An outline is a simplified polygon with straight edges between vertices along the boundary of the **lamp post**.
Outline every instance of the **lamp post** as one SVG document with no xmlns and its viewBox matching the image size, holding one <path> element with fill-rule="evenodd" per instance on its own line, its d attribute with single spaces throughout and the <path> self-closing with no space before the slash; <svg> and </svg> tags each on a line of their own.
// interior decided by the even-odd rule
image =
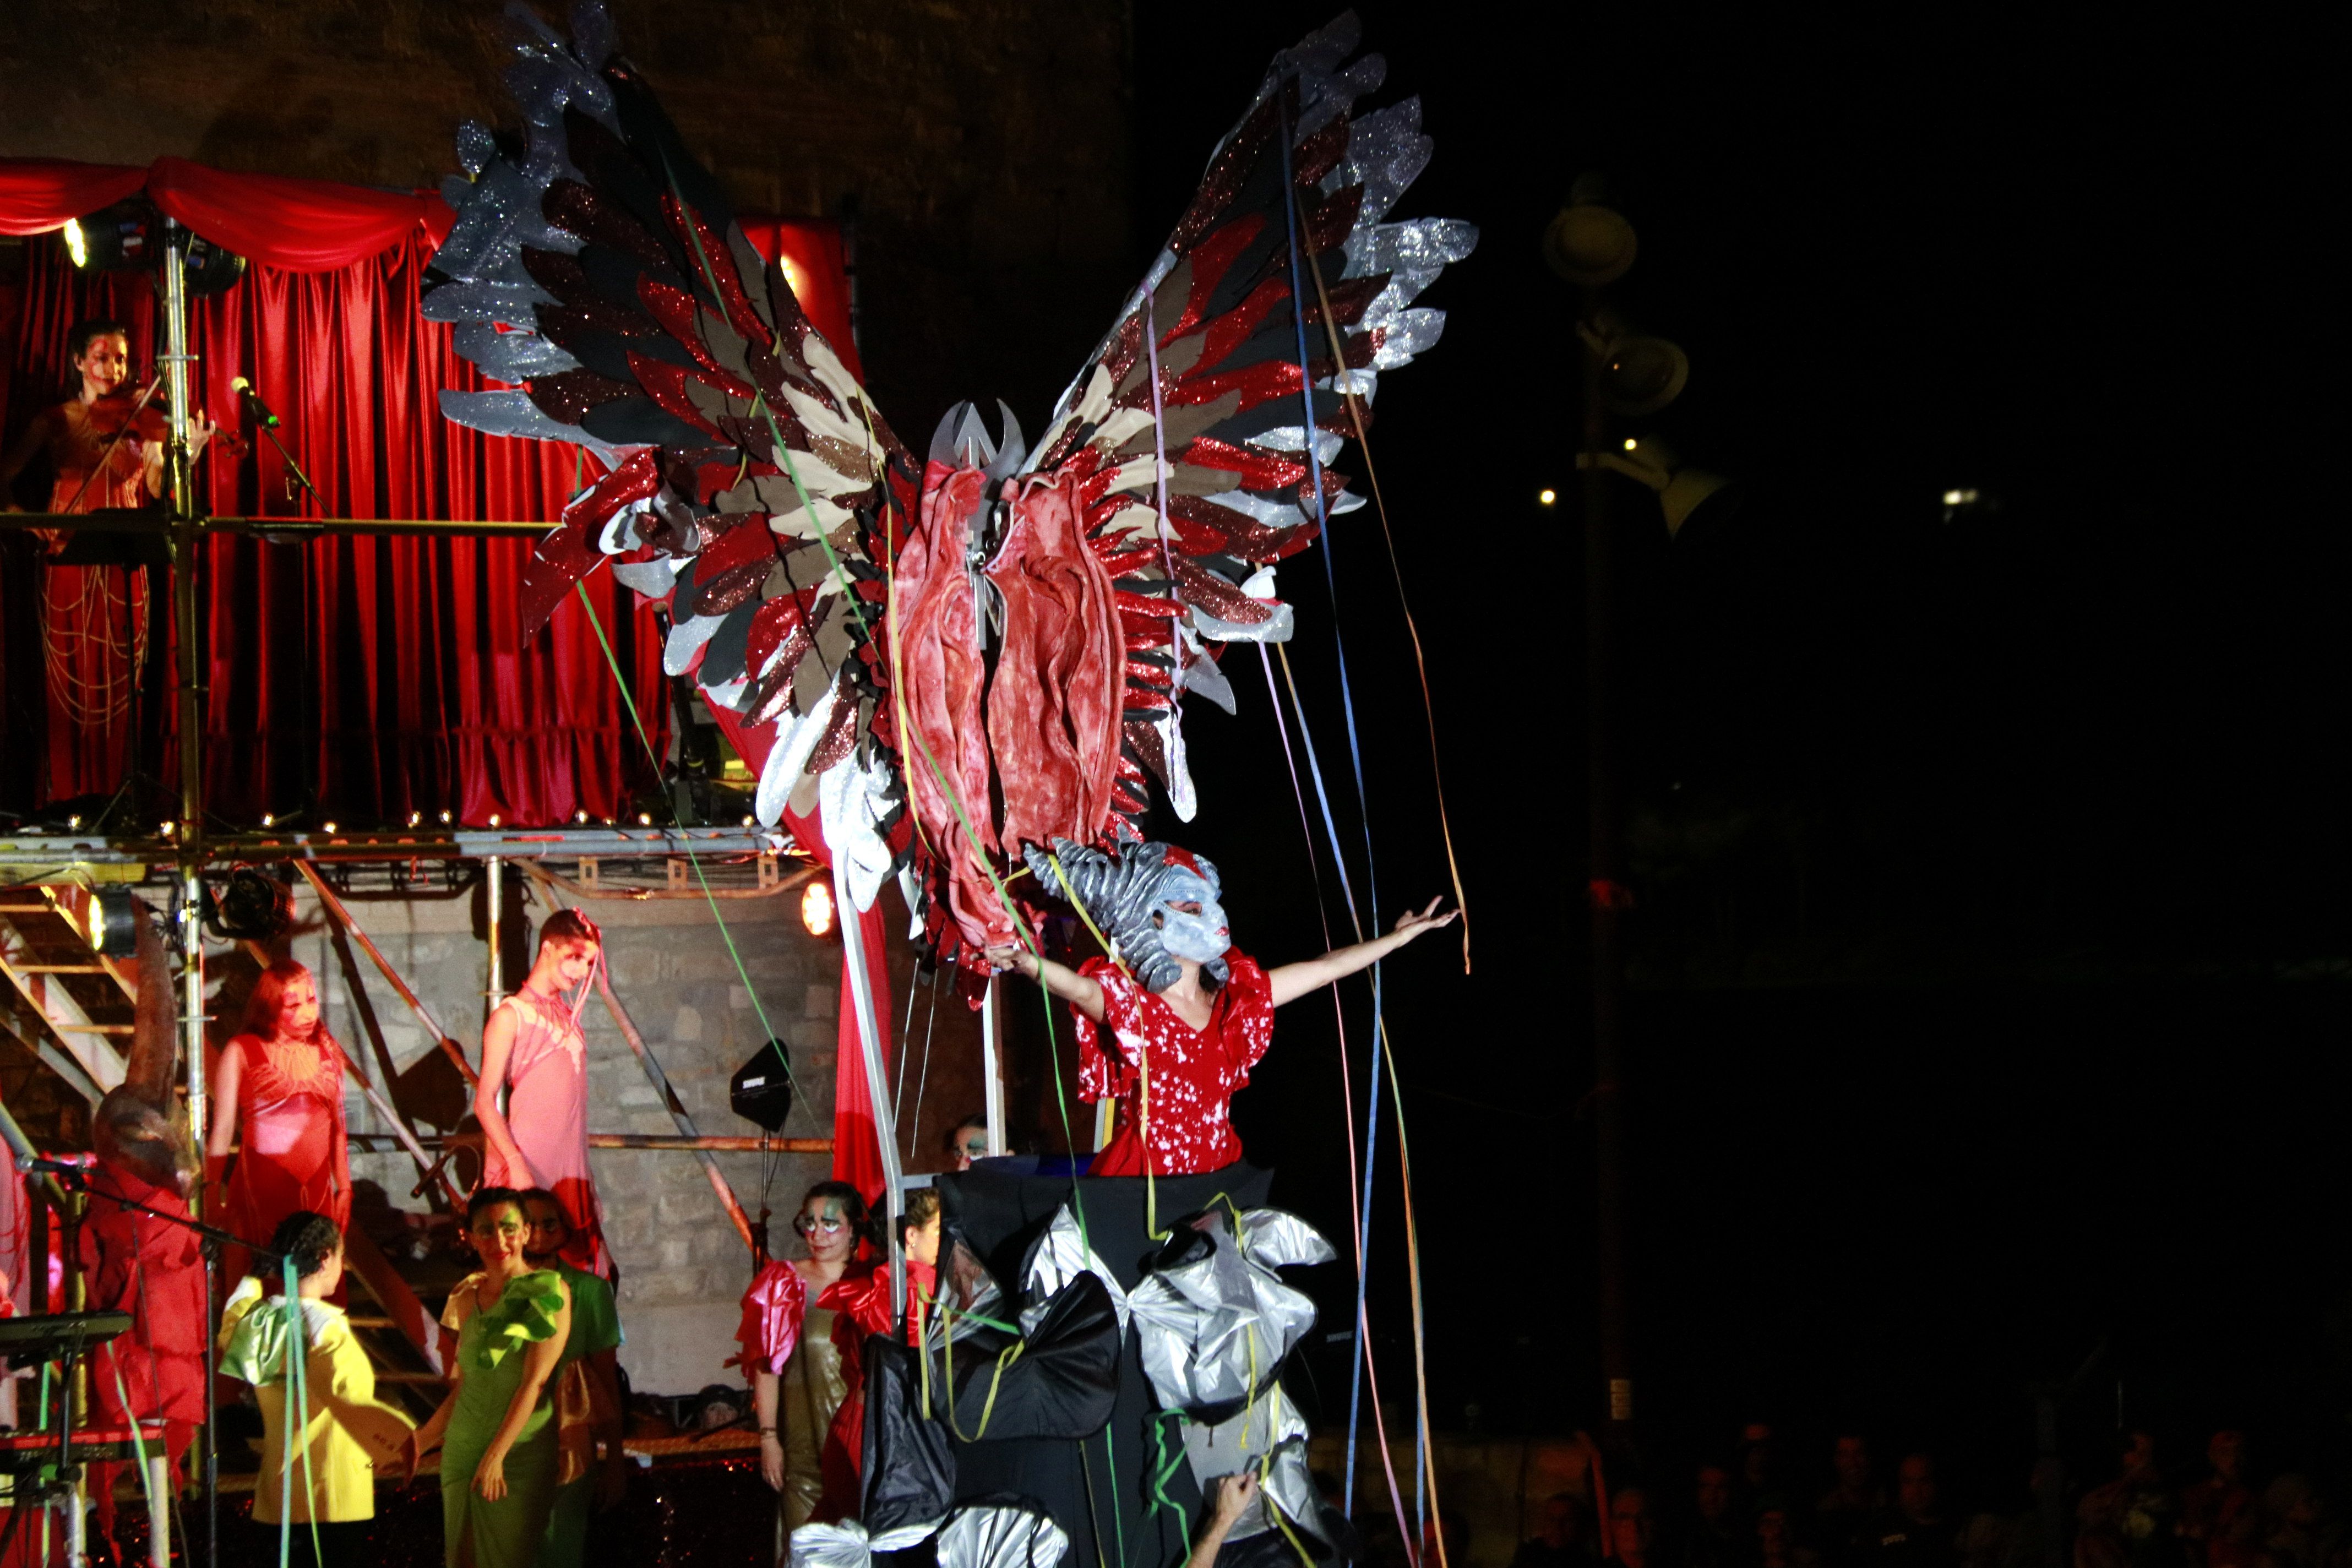
<svg viewBox="0 0 2352 1568">
<path fill-rule="evenodd" d="M 1588 802 L 1588 879 L 1594 1081 L 1591 1098 L 1595 1131 L 1598 1312 L 1608 1432 L 1621 1442 L 1629 1436 L 1635 1410 L 1627 1252 L 1627 1151 L 1622 1005 L 1622 916 L 1633 902 L 1623 878 L 1614 711 L 1614 612 L 1607 484 L 1612 472 L 1634 479 L 1658 493 L 1670 535 L 1725 481 L 1678 465 L 1657 442 L 1612 440 L 1610 415 L 1639 417 L 1658 412 L 1678 397 L 1688 377 L 1688 360 L 1680 348 L 1663 339 L 1634 333 L 1606 306 L 1604 289 L 1631 268 L 1638 251 L 1636 232 L 1624 217 L 1604 204 L 1599 178 L 1581 176 L 1543 237 L 1546 262 L 1582 294 L 1576 330 L 1580 352 L 1582 416 L 1579 455 L 1585 555 Z"/>
</svg>

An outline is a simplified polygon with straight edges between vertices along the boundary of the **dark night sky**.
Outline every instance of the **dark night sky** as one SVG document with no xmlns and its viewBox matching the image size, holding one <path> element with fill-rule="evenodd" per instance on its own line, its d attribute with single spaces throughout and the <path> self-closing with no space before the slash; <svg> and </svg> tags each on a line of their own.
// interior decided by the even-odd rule
<svg viewBox="0 0 2352 1568">
<path fill-rule="evenodd" d="M 1888 1441 L 1943 1441 L 2000 1488 L 2017 1481 L 2030 1431 L 2026 1386 L 2111 1347 L 2068 1420 L 2079 1445 L 2125 1408 L 2185 1441 L 2200 1422 L 2249 1421 L 2275 1458 L 2341 1426 L 2351 1383 L 2327 1328 L 2352 1269 L 2340 1261 L 2345 973 L 2343 503 L 2333 491 L 2343 314 L 2324 214 L 2340 194 L 2341 97 L 2318 79 L 2319 37 L 2248 25 L 2232 37 L 2143 20 L 1906 16 L 1851 25 L 1658 11 L 1366 5 L 1367 40 L 1392 62 L 1384 99 L 1419 91 L 1437 158 L 1397 211 L 1473 218 L 1485 240 L 1425 300 L 1451 312 L 1444 343 L 1382 385 L 1375 442 L 1439 701 L 1440 748 L 1477 933 L 1473 979 L 1430 941 L 1393 965 L 1390 989 L 1428 1251 L 1436 1420 L 1561 1429 L 1594 1419 L 1589 1128 L 1572 1115 L 1590 1078 L 1582 929 L 1581 563 L 1577 513 L 1534 504 L 1547 484 L 1572 496 L 1577 415 L 1570 293 L 1541 267 L 1537 238 L 1580 171 L 1604 170 L 1643 243 L 1620 308 L 1691 353 L 1689 392 L 1644 432 L 1743 484 L 1745 508 L 1669 545 L 1637 489 L 1618 491 L 1625 771 L 1640 909 L 1633 927 L 1642 1376 L 1659 1452 L 1684 1453 L 1757 1413 L 1802 1430 L 1860 1415 Z M 1139 5 L 1139 264 L 1173 218 L 1272 51 L 1325 19 L 1319 5 Z M 1334 557 L 1388 912 L 1444 887 L 1419 694 L 1370 510 L 1339 524 Z M 1300 833 L 1255 658 L 1241 650 L 1242 717 L 1192 720 L 1204 820 L 1181 836 L 1225 865 L 1241 942 L 1276 962 L 1318 940 Z M 1328 1009 L 1302 1001 L 1236 1117 L 1255 1156 L 1284 1170 L 1280 1196 L 1339 1230 L 1345 1163 Z M 1320 560 L 1284 567 L 1328 779 L 1347 773 Z M 1999 499 L 2000 510 L 1942 521 L 1940 494 L 1961 485 Z M 1400 1227 L 1385 1207 L 1377 1275 L 1400 1277 Z M 1401 1359 L 1402 1300 L 1389 1282 L 1380 1341 Z"/>
</svg>

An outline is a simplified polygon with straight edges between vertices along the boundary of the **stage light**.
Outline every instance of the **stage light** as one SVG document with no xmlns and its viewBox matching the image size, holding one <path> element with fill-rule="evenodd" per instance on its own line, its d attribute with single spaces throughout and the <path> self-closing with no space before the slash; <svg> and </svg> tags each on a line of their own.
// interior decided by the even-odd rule
<svg viewBox="0 0 2352 1568">
<path fill-rule="evenodd" d="M 1629 441 L 1627 455 L 1612 451 L 1579 455 L 1579 468 L 1604 467 L 1643 483 L 1657 493 L 1670 536 L 1674 538 L 1698 510 L 1732 486 L 1728 479 L 1703 469 L 1680 465 L 1670 447 L 1654 437 L 1639 447 Z M 1737 491 L 1708 510 L 1711 517 L 1728 511 L 1738 504 Z"/>
<path fill-rule="evenodd" d="M 1613 413 L 1629 417 L 1642 417 L 1658 413 L 1673 402 L 1685 387 L 1689 374 L 1689 360 L 1681 347 L 1661 338 L 1630 334 L 1612 341 L 1601 374 L 1601 401 Z"/>
<path fill-rule="evenodd" d="M 419 811 L 412 811 L 409 815 L 407 820 L 407 826 L 412 828 L 420 827 L 423 818 L 423 814 Z"/>
<path fill-rule="evenodd" d="M 801 903 L 801 916 L 804 928 L 812 937 L 823 938 L 832 933 L 835 926 L 836 910 L 833 891 L 829 884 L 820 879 L 813 879 L 804 885 Z"/>
<path fill-rule="evenodd" d="M 1589 174 L 1578 180 L 1566 205 L 1547 226 L 1542 247 L 1547 262 L 1560 278 L 1589 289 L 1601 287 L 1622 276 L 1633 263 L 1639 247 L 1633 226 L 1619 213 L 1601 204 L 1601 182 Z"/>
<path fill-rule="evenodd" d="M 266 942 L 284 933 L 293 924 L 294 910 L 290 887 L 254 867 L 243 864 L 232 869 L 217 897 L 208 886 L 205 895 L 206 921 L 215 934 L 228 941 L 247 940 Z"/>
<path fill-rule="evenodd" d="M 77 831 L 81 827 L 82 818 L 79 814 L 68 816 L 68 829 Z"/>
<path fill-rule="evenodd" d="M 174 834 L 175 825 L 173 821 L 165 820 L 160 824 L 159 831 L 162 836 L 168 837 Z"/>
<path fill-rule="evenodd" d="M 158 265 L 164 225 L 159 209 L 144 196 L 135 195 L 65 223 L 63 237 L 75 268 L 87 270 L 147 269 Z"/>
<path fill-rule="evenodd" d="M 338 831 L 338 826 L 336 823 L 331 820 L 321 824 L 324 834 L 332 835 Z"/>
<path fill-rule="evenodd" d="M 638 820 L 641 826 L 648 826 L 652 825 L 653 820 L 649 813 L 640 812 L 638 816 Z"/>
<path fill-rule="evenodd" d="M 733 1074 L 730 1083 L 730 1107 L 740 1115 L 772 1134 L 782 1130 L 793 1101 L 793 1084 L 786 1047 L 781 1040 L 772 1039 Z"/>
<path fill-rule="evenodd" d="M 1555 504 L 1557 500 L 1557 493 L 1554 489 L 1548 488 L 1539 491 L 1538 499 L 1540 505 L 1549 507 Z"/>
<path fill-rule="evenodd" d="M 499 814 L 493 813 L 488 817 L 488 826 L 492 828 L 499 828 L 501 825 L 501 819 Z"/>
<path fill-rule="evenodd" d="M 741 826 L 748 830 L 756 827 L 756 818 L 751 816 L 745 816 L 741 820 Z"/>
<path fill-rule="evenodd" d="M 583 810 L 575 812 L 574 818 L 575 825 L 585 826 L 589 820 L 589 815 Z"/>
<path fill-rule="evenodd" d="M 274 814 L 264 813 L 260 819 L 260 826 L 265 829 L 270 828 L 274 824 Z"/>
<path fill-rule="evenodd" d="M 1630 452 L 1637 450 L 1639 444 L 1636 438 L 1627 437 L 1623 443 L 1623 449 Z"/>
<path fill-rule="evenodd" d="M 437 814 L 440 824 L 446 826 L 451 824 L 453 819 L 451 811 L 446 809 Z"/>
</svg>

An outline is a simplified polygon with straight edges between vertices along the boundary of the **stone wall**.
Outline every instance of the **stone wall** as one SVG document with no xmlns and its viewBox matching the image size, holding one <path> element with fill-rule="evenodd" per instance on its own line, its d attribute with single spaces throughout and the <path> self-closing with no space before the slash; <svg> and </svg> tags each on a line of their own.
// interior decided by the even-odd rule
<svg viewBox="0 0 2352 1568">
<path fill-rule="evenodd" d="M 951 401 L 1007 396 L 1034 431 L 1139 274 L 1129 219 L 1129 17 L 1123 0 L 814 0 L 786 7 L 753 0 L 612 0 L 622 47 L 656 89 L 687 140 L 748 213 L 857 216 L 866 361 L 881 405 L 917 450 Z M 515 123 L 499 79 L 507 29 L 496 0 L 11 0 L 0 11 L 0 154 L 137 163 L 172 153 L 226 168 L 404 188 L 432 186 L 454 168 L 452 133 L 464 118 Z"/>
<path fill-rule="evenodd" d="M 701 1132 L 751 1136 L 760 1131 L 729 1109 L 728 1080 L 768 1037 L 760 1014 L 788 1045 L 799 1093 L 784 1136 L 831 1136 L 841 954 L 837 941 L 809 938 L 799 922 L 796 894 L 722 900 L 750 986 L 744 985 L 707 903 L 698 897 L 596 900 L 587 907 L 604 931 L 615 990 Z M 748 1254 L 691 1152 L 598 1149 L 591 1157 L 622 1279 L 623 1362 L 640 1392 L 684 1393 L 726 1380 L 740 1295 L 750 1279 Z M 393 989 L 357 948 L 340 951 L 306 887 L 298 897 L 299 927 L 287 950 L 320 977 L 329 1027 L 381 1085 L 386 1057 L 397 1073 L 394 1100 L 422 1132 L 455 1129 L 466 1108 L 457 1076 Z M 349 898 L 352 916 L 478 1065 L 488 961 L 480 884 L 454 892 Z M 972 1012 L 948 999 L 931 1030 L 920 1127 L 900 1140 L 911 1171 L 934 1169 L 946 1124 L 978 1100 L 979 1030 Z M 671 1134 L 677 1128 L 603 1005 L 592 1000 L 583 1015 L 588 1047 L 591 1131 Z M 719 1153 L 719 1169 L 754 1220 L 767 1194 L 778 1250 L 791 1250 L 790 1215 L 805 1186 L 830 1174 L 827 1154 Z M 421 1215 L 415 1164 L 405 1154 L 366 1152 L 352 1159 L 365 1208 L 373 1182 L 393 1206 Z M 255 967 L 246 956 L 222 954 L 210 967 L 216 1043 L 232 1033 Z M 550 908 L 535 889 L 509 900 L 509 986 L 520 984 L 529 930 Z M 903 1103 L 911 1121 L 924 1057 L 929 986 L 918 994 Z M 894 1031 L 905 1023 L 912 952 L 899 940 L 891 946 Z M 353 1133 L 383 1133 L 387 1127 L 352 1087 L 345 1109 Z"/>
</svg>

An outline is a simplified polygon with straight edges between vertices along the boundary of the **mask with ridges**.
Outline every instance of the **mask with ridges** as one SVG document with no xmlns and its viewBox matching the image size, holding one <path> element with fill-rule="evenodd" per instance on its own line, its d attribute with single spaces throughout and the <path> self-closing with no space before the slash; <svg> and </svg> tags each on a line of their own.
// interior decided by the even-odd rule
<svg viewBox="0 0 2352 1568">
<path fill-rule="evenodd" d="M 1150 992 L 1161 992 L 1181 976 L 1180 959 L 1198 963 L 1222 985 L 1231 972 L 1223 955 L 1231 948 L 1226 919 L 1220 901 L 1221 881 L 1213 864 L 1181 847 L 1156 841 L 1129 843 L 1112 854 L 1057 837 L 1051 853 L 1032 845 L 1024 855 L 1044 892 L 1076 900 L 1114 947 L 1115 952 Z M 1181 903 L 1197 903 L 1198 913 L 1174 907 Z"/>
</svg>

